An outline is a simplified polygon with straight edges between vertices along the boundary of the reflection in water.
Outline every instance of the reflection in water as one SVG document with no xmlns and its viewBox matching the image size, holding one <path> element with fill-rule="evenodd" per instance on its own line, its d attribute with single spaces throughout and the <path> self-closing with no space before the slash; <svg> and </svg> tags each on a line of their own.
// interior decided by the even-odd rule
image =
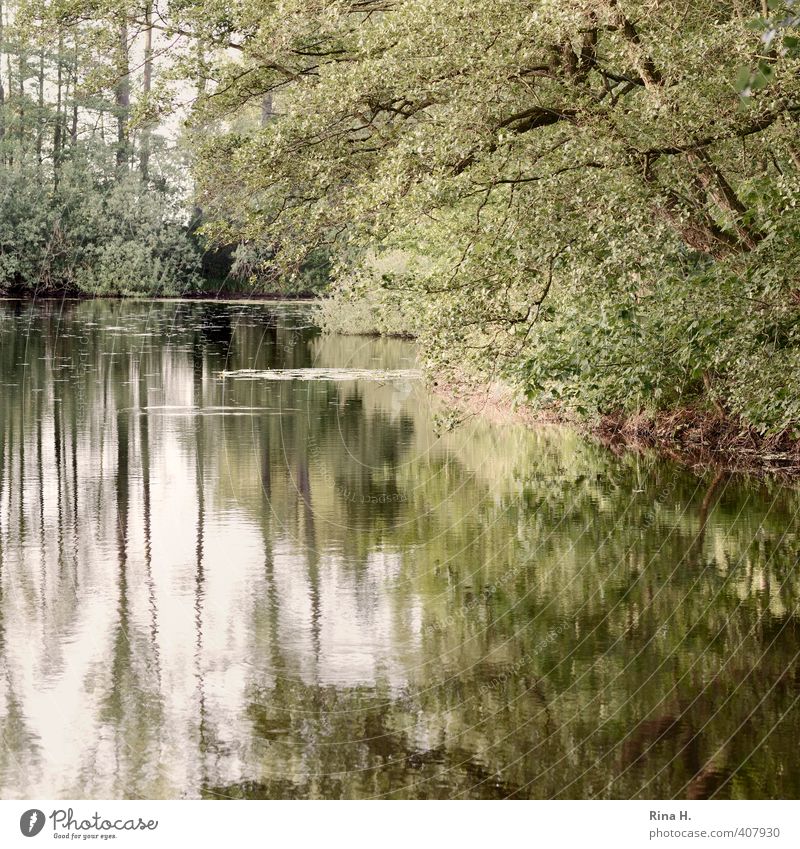
<svg viewBox="0 0 800 849">
<path fill-rule="evenodd" d="M 4 797 L 671 797 L 799 797 L 796 743 L 799 731 L 798 494 L 777 484 L 711 475 L 699 478 L 653 458 L 614 456 L 561 430 L 527 431 L 472 421 L 443 438 L 433 428 L 435 405 L 414 373 L 414 349 L 406 342 L 320 337 L 302 307 L 195 303 L 1 302 L 0 323 L 0 789 Z M 325 369 L 337 379 L 268 379 L 280 369 L 308 378 L 310 369 Z"/>
</svg>

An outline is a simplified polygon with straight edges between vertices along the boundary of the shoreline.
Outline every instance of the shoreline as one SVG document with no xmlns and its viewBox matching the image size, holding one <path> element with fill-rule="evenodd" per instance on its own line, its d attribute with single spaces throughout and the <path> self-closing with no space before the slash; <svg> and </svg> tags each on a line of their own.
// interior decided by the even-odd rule
<svg viewBox="0 0 800 849">
<path fill-rule="evenodd" d="M 594 437 L 612 450 L 653 450 L 695 470 L 708 469 L 766 475 L 795 479 L 800 479 L 800 441 L 783 434 L 766 438 L 741 422 L 720 413 L 689 408 L 682 408 L 650 415 L 605 415 L 590 428 Z"/>
<path fill-rule="evenodd" d="M 187 293 L 175 295 L 147 295 L 139 296 L 88 293 L 70 290 L 48 290 L 39 292 L 27 290 L 16 291 L 12 290 L 0 291 L 0 300 L 14 301 L 59 300 L 85 301 L 90 300 L 147 301 L 168 302 L 172 301 L 241 302 L 286 302 L 309 303 L 319 300 L 319 296 L 312 292 L 287 293 L 281 292 L 247 292 L 235 293 L 208 291 Z"/>
<path fill-rule="evenodd" d="M 794 480 L 800 479 L 800 441 L 784 434 L 765 438 L 752 428 L 720 412 L 688 407 L 651 414 L 608 413 L 588 421 L 558 410 L 541 410 L 518 400 L 508 386 L 498 381 L 487 384 L 477 384 L 464 377 L 456 376 L 450 379 L 428 380 L 428 389 L 458 414 L 455 418 L 456 425 L 473 416 L 478 416 L 494 424 L 523 426 L 530 429 L 543 425 L 568 427 L 614 452 L 654 452 L 694 471 L 711 470 L 776 476 Z M 0 292 L 0 301 L 70 300 L 75 301 L 99 300 L 177 302 L 242 303 L 312 303 L 320 298 L 310 291 L 291 294 L 278 292 L 242 293 L 198 292 L 172 296 L 151 296 L 140 298 L 116 295 L 96 295 L 65 290 L 49 290 L 45 292 Z M 393 333 L 393 338 L 406 339 L 415 337 Z"/>
<path fill-rule="evenodd" d="M 431 391 L 460 414 L 459 424 L 471 416 L 480 416 L 495 424 L 520 425 L 530 429 L 544 425 L 569 427 L 613 452 L 656 453 L 694 471 L 711 470 L 773 476 L 796 480 L 800 477 L 800 441 L 783 434 L 766 438 L 742 423 L 715 412 L 686 408 L 652 414 L 608 414 L 588 421 L 553 410 L 540 410 L 516 400 L 510 388 L 499 382 L 477 386 L 461 380 L 447 381 L 437 380 L 429 383 Z"/>
</svg>

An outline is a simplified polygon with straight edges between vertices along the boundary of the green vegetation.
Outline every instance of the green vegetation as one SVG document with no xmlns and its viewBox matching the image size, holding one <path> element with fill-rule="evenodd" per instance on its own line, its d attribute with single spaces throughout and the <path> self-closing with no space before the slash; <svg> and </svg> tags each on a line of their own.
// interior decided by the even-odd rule
<svg viewBox="0 0 800 849">
<path fill-rule="evenodd" d="M 768 435 L 800 436 L 800 394 L 792 378 L 800 365 L 800 287 L 797 280 L 800 237 L 800 57 L 795 0 L 674 0 L 656 5 L 636 0 L 530 0 L 521 3 L 397 0 L 178 2 L 156 7 L 75 0 L 25 0 L 25 21 L 72 45 L 81 32 L 99 58 L 87 77 L 111 97 L 106 114 L 117 122 L 116 141 L 108 142 L 121 168 L 155 144 L 150 123 L 185 105 L 183 143 L 192 153 L 194 204 L 202 210 L 202 232 L 220 244 L 237 245 L 234 268 L 243 281 L 266 288 L 317 288 L 334 278 L 322 318 L 328 329 L 418 335 L 427 364 L 441 374 L 450 369 L 507 381 L 518 394 L 536 405 L 586 417 L 607 413 L 650 414 L 679 407 L 714 411 Z M 116 249 L 116 236 L 86 234 L 93 250 L 136 270 L 137 288 L 150 290 L 176 237 L 161 235 L 169 217 L 153 215 L 146 227 L 158 234 L 144 257 Z M 92 255 L 70 281 L 98 292 L 113 289 L 120 270 L 98 271 Z M 141 90 L 131 107 L 132 58 L 119 45 L 149 34 L 151 62 L 141 53 Z M 172 280 L 188 279 L 183 258 L 169 267 Z M 98 111 L 96 102 L 80 104 L 80 114 Z M 62 158 L 53 142 L 53 170 Z M 76 83 L 65 102 L 86 88 Z"/>
<path fill-rule="evenodd" d="M 77 10 L 66 6 L 58 13 L 26 2 L 6 3 L 0 9 L 0 289 L 45 292 L 63 289 L 94 294 L 175 294 L 196 288 L 200 282 L 200 251 L 187 232 L 188 217 L 180 198 L 186 178 L 179 153 L 145 121 L 133 124 L 134 111 L 145 106 L 152 80 L 152 51 L 143 54 L 139 85 L 133 85 L 132 54 L 137 36 L 113 8 L 100 9 L 88 20 Z M 146 46 L 146 32 L 137 34 Z"/>
<path fill-rule="evenodd" d="M 532 402 L 590 416 L 611 411 L 634 413 L 685 406 L 720 409 L 766 433 L 799 432 L 798 391 L 786 381 L 800 366 L 797 283 L 800 174 L 798 63 L 790 7 L 754 2 L 653 4 L 593 2 L 471 3 L 241 4 L 227 25 L 238 56 L 216 64 L 217 88 L 197 105 L 198 122 L 240 114 L 258 94 L 274 93 L 278 116 L 253 134 L 235 131 L 206 138 L 198 168 L 203 196 L 222 222 L 232 221 L 230 185 L 245 183 L 248 206 L 237 205 L 237 231 L 248 238 L 271 239 L 287 271 L 311 244 L 328 243 L 338 261 L 336 298 L 330 326 L 364 325 L 351 299 L 413 315 L 428 362 L 438 370 L 453 366 L 507 379 Z M 413 258 L 404 274 L 368 273 L 376 252 L 402 251 Z M 194 6 L 195 23 L 212 26 L 207 7 Z M 742 68 L 758 69 L 758 80 L 742 85 Z"/>
</svg>

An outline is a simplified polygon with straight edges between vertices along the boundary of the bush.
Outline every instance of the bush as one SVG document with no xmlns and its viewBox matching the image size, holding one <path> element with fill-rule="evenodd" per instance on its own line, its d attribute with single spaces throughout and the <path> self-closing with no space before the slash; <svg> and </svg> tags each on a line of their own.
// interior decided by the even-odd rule
<svg viewBox="0 0 800 849">
<path fill-rule="evenodd" d="M 200 283 L 200 252 L 184 228 L 173 216 L 169 192 L 146 186 L 135 173 L 119 179 L 107 176 L 90 157 L 64 163 L 57 186 L 44 178 L 40 165 L 22 160 L 0 169 L 0 290 L 23 289 L 42 291 L 61 289 L 108 295 L 176 294 L 197 289 Z"/>
</svg>

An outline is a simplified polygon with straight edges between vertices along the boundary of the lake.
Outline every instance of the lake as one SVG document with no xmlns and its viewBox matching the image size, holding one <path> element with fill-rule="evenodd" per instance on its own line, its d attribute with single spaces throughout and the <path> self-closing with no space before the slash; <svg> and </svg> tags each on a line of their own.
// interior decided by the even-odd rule
<svg viewBox="0 0 800 849">
<path fill-rule="evenodd" d="M 0 313 L 0 792 L 3 798 L 743 798 L 800 798 L 800 660 L 798 491 L 773 480 L 688 471 L 650 454 L 614 454 L 566 429 L 498 425 L 474 415 L 447 433 L 440 424 L 448 412 L 421 381 L 412 342 L 322 335 L 305 304 L 75 301 L 1 302 Z"/>
</svg>

